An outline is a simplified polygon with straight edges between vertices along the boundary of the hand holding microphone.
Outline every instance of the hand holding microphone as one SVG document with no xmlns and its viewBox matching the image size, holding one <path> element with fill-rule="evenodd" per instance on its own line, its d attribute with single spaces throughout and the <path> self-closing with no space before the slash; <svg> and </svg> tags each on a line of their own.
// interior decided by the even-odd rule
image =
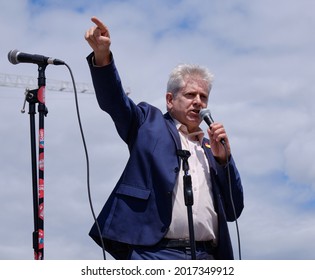
<svg viewBox="0 0 315 280">
<path fill-rule="evenodd" d="M 218 123 L 214 122 L 209 109 L 205 108 L 206 109 L 201 109 L 199 113 L 200 118 L 206 122 L 209 127 L 207 130 L 209 135 L 210 143 L 212 151 L 213 154 L 220 163 L 226 163 L 226 159 L 231 155 L 230 147 L 227 135 L 224 126 L 220 123 Z"/>
</svg>

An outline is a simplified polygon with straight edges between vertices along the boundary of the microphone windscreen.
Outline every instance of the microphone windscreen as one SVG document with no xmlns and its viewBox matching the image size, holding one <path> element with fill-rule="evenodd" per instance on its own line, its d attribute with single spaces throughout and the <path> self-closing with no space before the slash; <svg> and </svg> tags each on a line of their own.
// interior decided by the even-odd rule
<svg viewBox="0 0 315 280">
<path fill-rule="evenodd" d="M 18 56 L 19 51 L 16 49 L 12 50 L 8 53 L 8 59 L 10 63 L 14 64 L 18 64 L 19 62 L 17 58 Z"/>
<path fill-rule="evenodd" d="M 205 109 L 201 109 L 199 113 L 200 118 L 202 119 L 206 118 L 204 117 L 208 115 L 211 116 L 210 110 L 207 108 L 203 108 Z"/>
</svg>

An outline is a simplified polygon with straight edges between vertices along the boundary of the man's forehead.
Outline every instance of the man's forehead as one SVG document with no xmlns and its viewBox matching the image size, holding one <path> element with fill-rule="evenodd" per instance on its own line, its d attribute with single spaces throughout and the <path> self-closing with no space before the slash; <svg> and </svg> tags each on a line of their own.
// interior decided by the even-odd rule
<svg viewBox="0 0 315 280">
<path fill-rule="evenodd" d="M 201 87 L 208 95 L 208 83 L 203 79 L 199 77 L 195 78 L 194 77 L 190 77 L 186 79 L 185 78 L 185 83 L 183 88 L 184 92 L 185 90 L 198 89 L 198 92 Z"/>
</svg>

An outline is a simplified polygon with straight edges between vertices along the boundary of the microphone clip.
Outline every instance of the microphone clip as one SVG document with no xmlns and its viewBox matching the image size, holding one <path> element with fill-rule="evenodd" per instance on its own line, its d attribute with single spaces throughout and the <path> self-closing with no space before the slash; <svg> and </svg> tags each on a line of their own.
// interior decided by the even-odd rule
<svg viewBox="0 0 315 280">
<path fill-rule="evenodd" d="M 191 153 L 189 151 L 185 150 L 177 150 L 176 154 L 182 159 L 183 163 L 183 170 L 186 174 L 187 173 L 189 169 L 188 158 L 190 157 Z"/>
</svg>

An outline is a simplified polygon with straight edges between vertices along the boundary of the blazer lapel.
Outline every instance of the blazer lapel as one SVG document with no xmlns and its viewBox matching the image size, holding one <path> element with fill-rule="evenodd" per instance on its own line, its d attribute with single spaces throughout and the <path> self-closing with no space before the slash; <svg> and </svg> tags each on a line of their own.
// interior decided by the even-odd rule
<svg viewBox="0 0 315 280">
<path fill-rule="evenodd" d="M 214 157 L 213 156 L 211 150 L 211 148 L 209 140 L 205 138 L 203 138 L 202 146 L 206 155 L 207 159 L 208 159 L 209 167 L 213 169 L 217 175 L 217 173 L 216 166 Z"/>
<path fill-rule="evenodd" d="M 165 113 L 164 116 L 165 122 L 174 141 L 177 149 L 181 149 L 181 144 L 179 135 L 177 129 L 173 120 L 169 113 Z"/>
</svg>

